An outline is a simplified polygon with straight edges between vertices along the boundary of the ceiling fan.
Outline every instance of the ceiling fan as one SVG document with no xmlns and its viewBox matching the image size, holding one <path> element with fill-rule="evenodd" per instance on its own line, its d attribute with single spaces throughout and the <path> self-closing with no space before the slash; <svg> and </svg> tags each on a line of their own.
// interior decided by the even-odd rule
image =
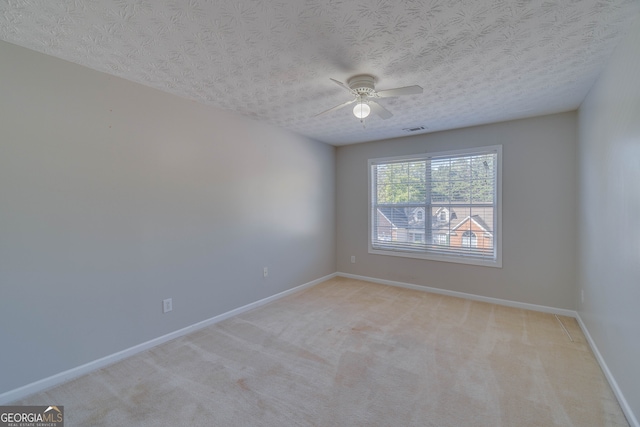
<svg viewBox="0 0 640 427">
<path fill-rule="evenodd" d="M 376 114 L 383 119 L 388 119 L 394 115 L 375 100 L 377 98 L 383 98 L 400 96 L 404 95 L 419 94 L 423 93 L 423 88 L 416 85 L 378 91 L 375 90 L 375 80 L 373 76 L 364 74 L 351 77 L 346 84 L 331 78 L 329 79 L 348 91 L 355 98 L 351 100 L 333 107 L 314 116 L 315 117 L 335 111 L 355 103 L 353 114 L 362 121 L 365 118 L 372 112 Z"/>
</svg>

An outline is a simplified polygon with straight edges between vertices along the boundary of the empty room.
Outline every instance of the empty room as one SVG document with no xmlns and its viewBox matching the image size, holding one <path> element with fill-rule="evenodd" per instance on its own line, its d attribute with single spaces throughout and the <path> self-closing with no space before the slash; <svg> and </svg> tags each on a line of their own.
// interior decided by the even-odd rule
<svg viewBox="0 0 640 427">
<path fill-rule="evenodd" d="M 479 1 L 387 0 L 12 0 L 0 3 L 0 425 L 95 426 L 640 426 L 640 122 L 640 0 Z"/>
</svg>

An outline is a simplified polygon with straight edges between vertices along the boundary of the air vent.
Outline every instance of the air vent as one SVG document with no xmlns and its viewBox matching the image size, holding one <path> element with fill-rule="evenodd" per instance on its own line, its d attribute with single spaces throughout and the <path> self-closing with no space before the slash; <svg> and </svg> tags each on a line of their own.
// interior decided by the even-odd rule
<svg viewBox="0 0 640 427">
<path fill-rule="evenodd" d="M 415 132 L 423 130 L 426 130 L 426 127 L 422 126 L 418 126 L 420 127 L 404 128 L 403 130 L 407 132 Z"/>
</svg>

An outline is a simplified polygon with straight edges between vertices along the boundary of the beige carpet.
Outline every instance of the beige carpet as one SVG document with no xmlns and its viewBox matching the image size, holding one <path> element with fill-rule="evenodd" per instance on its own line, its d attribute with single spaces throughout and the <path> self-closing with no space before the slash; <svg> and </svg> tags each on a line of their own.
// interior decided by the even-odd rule
<svg viewBox="0 0 640 427">
<path fill-rule="evenodd" d="M 628 426 L 627 422 L 575 319 L 534 312 L 341 278 L 337 278 L 291 296 L 175 340 L 58 387 L 22 400 L 19 404 L 64 404 L 67 426 L 511 426 Z"/>
</svg>

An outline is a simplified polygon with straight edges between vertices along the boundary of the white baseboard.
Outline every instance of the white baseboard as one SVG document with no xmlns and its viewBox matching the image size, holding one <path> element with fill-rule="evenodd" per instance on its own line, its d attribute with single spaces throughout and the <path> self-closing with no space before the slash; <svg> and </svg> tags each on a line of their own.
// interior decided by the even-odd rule
<svg viewBox="0 0 640 427">
<path fill-rule="evenodd" d="M 507 300 L 482 296 L 460 292 L 443 289 L 424 286 L 401 282 L 386 280 L 338 272 L 337 276 L 372 282 L 376 283 L 428 292 L 433 293 L 489 303 L 506 306 L 565 316 L 574 318 L 577 317 L 577 312 L 573 310 L 564 309 Z"/>
<path fill-rule="evenodd" d="M 273 301 L 303 290 L 330 279 L 336 277 L 336 272 L 296 287 L 246 305 L 159 337 L 71 369 L 6 392 L 0 394 L 0 405 L 4 405 L 69 381 L 83 375 L 102 368 L 169 341 L 211 325 L 261 306 Z"/>
<path fill-rule="evenodd" d="M 586 338 L 602 370 L 614 393 L 631 427 L 640 427 L 640 424 L 633 411 L 625 398 L 616 381 L 589 332 L 578 312 L 577 314 L 576 319 Z"/>
</svg>

